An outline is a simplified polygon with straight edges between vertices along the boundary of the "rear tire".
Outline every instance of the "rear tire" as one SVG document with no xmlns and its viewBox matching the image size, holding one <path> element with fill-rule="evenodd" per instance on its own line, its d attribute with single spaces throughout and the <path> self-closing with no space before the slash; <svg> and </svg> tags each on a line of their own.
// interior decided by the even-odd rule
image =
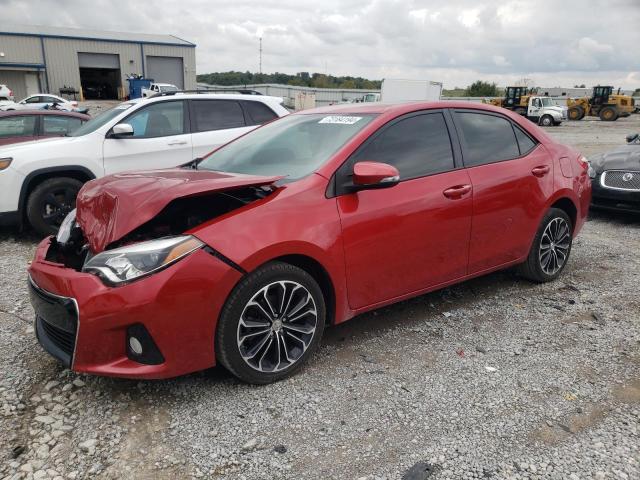
<svg viewBox="0 0 640 480">
<path fill-rule="evenodd" d="M 562 209 L 550 208 L 543 218 L 533 241 L 527 260 L 519 266 L 518 271 L 521 276 L 533 282 L 542 283 L 554 280 L 562 273 L 568 261 L 572 245 L 573 226 L 570 217 Z"/>
<path fill-rule="evenodd" d="M 233 290 L 226 302 L 217 325 L 215 344 L 217 360 L 244 383 L 265 384 L 274 382 L 290 376 L 300 368 L 318 347 L 324 330 L 326 316 L 325 301 L 318 283 L 305 271 L 295 266 L 280 262 L 271 262 L 247 275 Z"/>
<path fill-rule="evenodd" d="M 60 225 L 68 213 L 75 207 L 76 197 L 83 183 L 77 179 L 66 177 L 48 178 L 33 189 L 27 200 L 26 209 L 27 219 L 35 231 L 45 236 L 52 235 L 56 233 Z"/>
<path fill-rule="evenodd" d="M 600 110 L 599 114 L 599 118 L 603 121 L 613 121 L 617 120 L 618 116 L 617 112 L 614 108 L 610 107 L 605 107 Z"/>
</svg>

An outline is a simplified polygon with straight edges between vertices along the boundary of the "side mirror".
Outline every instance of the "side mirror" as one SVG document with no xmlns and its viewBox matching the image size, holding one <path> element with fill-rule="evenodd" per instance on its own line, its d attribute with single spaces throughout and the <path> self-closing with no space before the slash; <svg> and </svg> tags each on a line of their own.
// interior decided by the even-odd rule
<svg viewBox="0 0 640 480">
<path fill-rule="evenodd" d="M 364 161 L 355 163 L 353 173 L 353 185 L 356 190 L 383 188 L 388 188 L 394 186 L 399 183 L 400 179 L 399 171 L 394 166 L 379 162 Z"/>
<path fill-rule="evenodd" d="M 134 130 L 132 125 L 126 123 L 122 123 L 114 126 L 109 134 L 109 138 L 124 138 L 129 137 L 134 135 Z"/>
</svg>

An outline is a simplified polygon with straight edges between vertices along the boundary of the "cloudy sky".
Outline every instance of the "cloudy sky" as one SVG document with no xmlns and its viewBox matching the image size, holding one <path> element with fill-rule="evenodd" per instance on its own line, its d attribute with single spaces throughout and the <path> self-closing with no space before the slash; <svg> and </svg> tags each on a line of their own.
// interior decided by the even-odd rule
<svg viewBox="0 0 640 480">
<path fill-rule="evenodd" d="M 640 88 L 640 0 L 571 0 L 487 1 L 465 0 L 433 1 L 387 0 L 164 0 L 0 0 L 1 22 L 8 22 L 148 33 L 170 33 L 197 43 L 197 73 L 232 70 L 258 71 L 258 37 L 263 36 L 263 71 L 293 73 L 304 71 L 369 77 L 423 78 L 443 81 L 446 88 L 465 86 L 477 79 L 494 81 L 503 86 L 523 78 L 530 78 L 533 84 L 541 86 L 561 86 L 609 84 L 626 88 Z"/>
</svg>

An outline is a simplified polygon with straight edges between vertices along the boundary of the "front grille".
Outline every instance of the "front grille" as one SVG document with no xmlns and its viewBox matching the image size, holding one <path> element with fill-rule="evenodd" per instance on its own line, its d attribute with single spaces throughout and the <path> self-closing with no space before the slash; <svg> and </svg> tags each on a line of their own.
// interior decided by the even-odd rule
<svg viewBox="0 0 640 480">
<path fill-rule="evenodd" d="M 630 191 L 640 191 L 640 171 L 624 171 L 612 170 L 610 171 L 605 171 L 601 177 L 601 185 L 606 188 Z"/>
<path fill-rule="evenodd" d="M 38 341 L 46 351 L 70 368 L 72 364 L 78 323 L 78 310 L 76 301 L 72 298 L 55 295 L 40 288 L 30 277 L 29 280 L 31 302 L 36 315 L 35 330 Z"/>
<path fill-rule="evenodd" d="M 75 333 L 67 332 L 48 323 L 43 318 L 39 317 L 38 318 L 43 333 L 47 335 L 52 342 L 68 355 L 73 355 L 73 353 L 75 342 Z"/>
</svg>

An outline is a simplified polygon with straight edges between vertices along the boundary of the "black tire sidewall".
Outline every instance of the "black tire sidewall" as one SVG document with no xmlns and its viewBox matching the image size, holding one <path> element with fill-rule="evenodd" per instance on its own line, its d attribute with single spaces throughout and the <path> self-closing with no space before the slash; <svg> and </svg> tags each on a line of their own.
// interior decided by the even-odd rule
<svg viewBox="0 0 640 480">
<path fill-rule="evenodd" d="M 221 313 L 216 330 L 215 343 L 215 348 L 217 360 L 234 375 L 244 382 L 256 384 L 265 384 L 274 382 L 289 376 L 299 370 L 317 348 L 321 340 L 326 320 L 326 304 L 322 291 L 314 278 L 305 271 L 292 265 L 281 262 L 271 262 L 259 268 L 242 279 L 229 296 Z M 274 373 L 260 372 L 252 368 L 242 359 L 237 344 L 237 328 L 242 311 L 250 299 L 260 288 L 279 280 L 291 280 L 301 284 L 310 292 L 314 299 L 318 313 L 318 317 L 315 334 L 309 346 L 300 359 L 292 366 L 284 370 Z"/>
<path fill-rule="evenodd" d="M 572 249 L 574 225 L 567 213 L 560 209 L 552 208 L 545 214 L 534 239 L 528 259 L 529 269 L 533 275 L 533 279 L 540 282 L 546 282 L 554 280 L 560 276 L 568 263 Z M 554 219 L 558 217 L 564 219 L 570 227 L 570 243 L 566 259 L 560 270 L 552 275 L 547 274 L 543 270 L 539 260 L 539 250 L 542 237 L 545 230 L 549 223 Z"/>
<path fill-rule="evenodd" d="M 76 189 L 76 194 L 82 186 L 82 182 L 76 179 L 67 177 L 56 177 L 45 180 L 34 188 L 29 195 L 26 206 L 26 215 L 30 225 L 32 226 L 34 230 L 43 235 L 51 235 L 56 233 L 57 229 L 46 223 L 42 217 L 42 209 L 45 196 L 52 190 L 59 189 L 63 187 Z"/>
</svg>

